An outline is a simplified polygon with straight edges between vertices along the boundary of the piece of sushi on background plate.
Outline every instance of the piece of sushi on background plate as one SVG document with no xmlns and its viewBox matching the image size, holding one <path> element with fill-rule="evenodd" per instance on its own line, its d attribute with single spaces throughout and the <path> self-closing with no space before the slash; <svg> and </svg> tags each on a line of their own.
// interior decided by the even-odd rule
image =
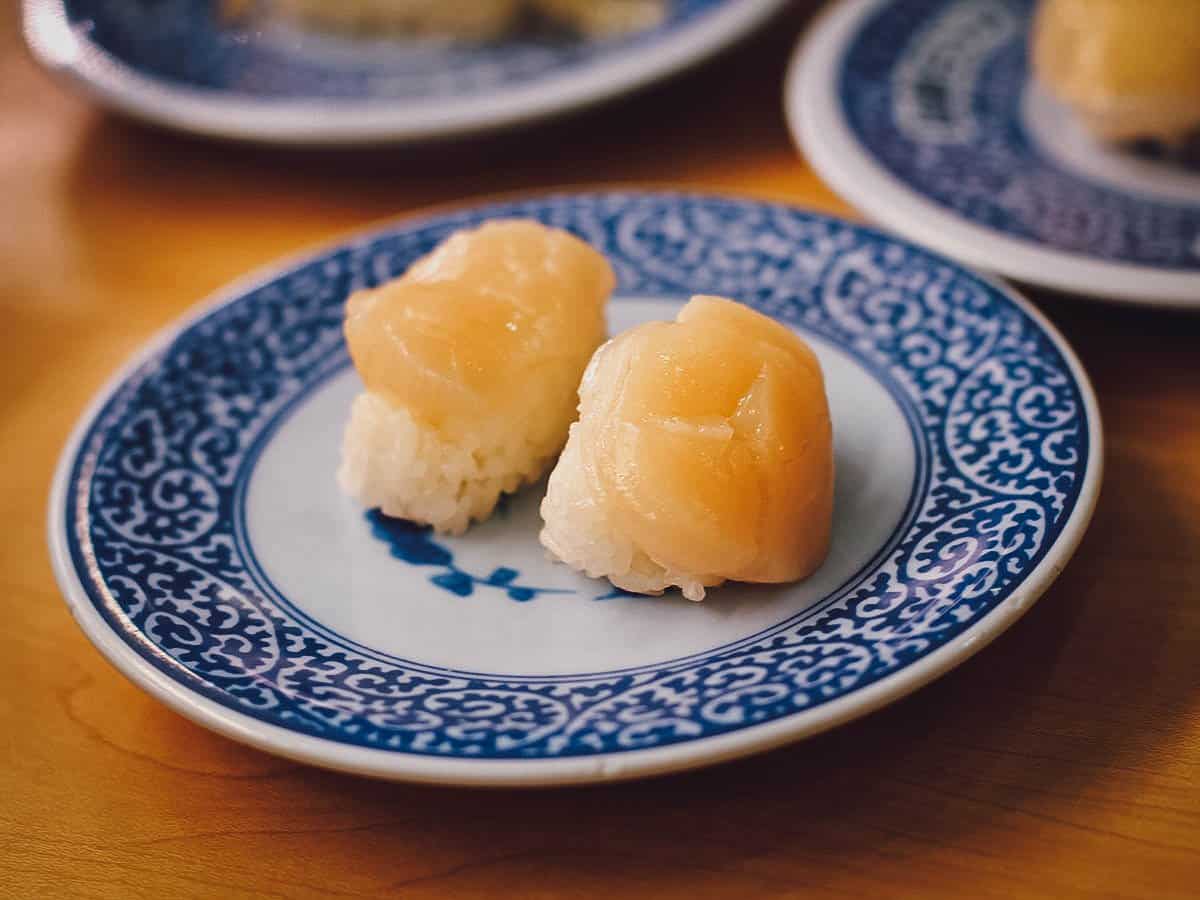
<svg viewBox="0 0 1200 900">
<path fill-rule="evenodd" d="M 655 594 L 675 585 L 691 600 L 702 600 L 706 589 L 727 580 L 768 583 L 792 582 L 815 572 L 827 555 L 832 521 L 834 467 L 831 423 L 821 367 L 811 349 L 789 328 L 741 304 L 721 298 L 697 296 L 680 311 L 675 322 L 649 322 L 622 333 L 596 352 L 580 386 L 580 417 L 553 472 L 541 509 L 544 525 L 540 539 L 551 554 L 571 567 L 632 592 Z"/>
<path fill-rule="evenodd" d="M 352 0 L 224 0 L 228 12 L 265 14 L 303 22 L 318 27 L 365 34 L 390 33 L 454 38 L 466 41 L 484 41 L 497 38 L 508 30 L 521 5 L 519 0 Z"/>
<path fill-rule="evenodd" d="M 491 514 L 500 496 L 540 477 L 562 448 L 575 413 L 578 383 L 591 355 L 606 337 L 605 306 L 616 279 L 604 256 L 570 233 L 526 220 L 502 220 L 454 234 L 397 279 L 349 297 L 344 328 L 350 354 L 366 388 L 353 402 L 338 475 L 342 488 L 366 506 L 380 508 L 384 514 L 431 525 L 439 532 L 458 533 Z"/>
<path fill-rule="evenodd" d="M 219 7 L 225 16 L 234 21 L 266 16 L 304 23 L 317 28 L 361 35 L 381 34 L 446 39 L 467 42 L 487 42 L 503 38 L 531 12 L 540 13 L 544 18 L 585 38 L 614 37 L 660 25 L 666 15 L 666 0 L 221 0 Z"/>
<path fill-rule="evenodd" d="M 1033 67 L 1040 81 L 1099 139 L 1118 142 L 1150 137 L 1175 144 L 1200 127 L 1200 0 L 1042 0 L 1033 27 Z"/>
</svg>

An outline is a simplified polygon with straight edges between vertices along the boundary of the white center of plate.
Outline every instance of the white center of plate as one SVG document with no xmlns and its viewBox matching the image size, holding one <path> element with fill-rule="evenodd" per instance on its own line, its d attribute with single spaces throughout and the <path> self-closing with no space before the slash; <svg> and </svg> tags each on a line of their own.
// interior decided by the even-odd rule
<svg viewBox="0 0 1200 900">
<path fill-rule="evenodd" d="M 503 513 L 457 537 L 435 539 L 454 555 L 454 568 L 481 579 L 500 568 L 518 572 L 509 584 L 549 590 L 521 603 L 501 587 L 477 584 L 465 597 L 430 582 L 445 566 L 412 564 L 392 556 L 390 543 L 375 535 L 363 509 L 341 493 L 335 480 L 342 431 L 352 399 L 362 386 L 350 368 L 311 393 L 275 432 L 256 463 L 246 494 L 246 534 L 264 574 L 290 603 L 326 629 L 376 651 L 429 665 L 501 675 L 551 675 L 580 674 L 652 664 L 702 652 L 755 634 L 815 604 L 843 585 L 881 550 L 903 518 L 915 479 L 915 448 L 904 415 L 886 388 L 849 355 L 806 334 L 824 368 L 834 427 L 837 472 L 832 550 L 821 570 L 802 583 L 780 586 L 727 585 L 710 591 L 704 603 L 694 604 L 673 592 L 659 598 L 605 597 L 612 591 L 607 582 L 586 578 L 546 559 L 537 538 L 544 482 L 518 494 Z M 644 321 L 674 318 L 679 301 L 627 299 L 611 303 L 609 317 L 613 333 Z"/>
</svg>

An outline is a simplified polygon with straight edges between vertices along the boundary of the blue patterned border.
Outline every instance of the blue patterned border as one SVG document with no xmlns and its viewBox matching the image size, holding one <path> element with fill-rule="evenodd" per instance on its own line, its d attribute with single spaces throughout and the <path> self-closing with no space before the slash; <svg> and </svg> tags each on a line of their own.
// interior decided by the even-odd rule
<svg viewBox="0 0 1200 900">
<path fill-rule="evenodd" d="M 1040 151 L 1023 126 L 1022 101 L 1028 83 L 1027 36 L 1034 0 L 890 0 L 862 23 L 843 56 L 838 87 L 842 111 L 859 144 L 888 172 L 918 194 L 980 226 L 1069 253 L 1162 269 L 1200 272 L 1200 205 L 1164 202 L 1096 182 L 1069 171 Z"/>
<path fill-rule="evenodd" d="M 296 49 L 292 40 L 271 41 L 258 32 L 221 20 L 213 0 L 158 0 L 152 3 L 123 0 L 64 0 L 71 26 L 84 31 L 95 45 L 140 74 L 178 86 L 236 94 L 247 98 L 442 101 L 536 83 L 617 53 L 651 46 L 668 35 L 737 0 L 674 0 L 662 25 L 624 38 L 602 41 L 555 39 L 508 40 L 480 46 L 394 44 L 385 51 L 357 46 L 335 36 L 315 36 Z"/>
<path fill-rule="evenodd" d="M 1000 291 L 946 261 L 866 229 L 780 206 L 690 196 L 614 194 L 558 197 L 473 210 L 382 233 L 315 257 L 200 318 L 133 374 L 104 406 L 85 434 L 71 472 L 65 521 L 75 569 L 92 603 L 122 640 L 162 673 L 221 705 L 294 731 L 359 746 L 460 758 L 551 758 L 636 749 L 708 737 L 792 714 L 849 694 L 915 662 L 969 629 L 1020 585 L 1052 545 L 1077 502 L 1089 455 L 1087 422 L 1079 387 L 1050 337 Z M 272 422 L 345 361 L 340 329 L 343 299 L 352 289 L 390 278 L 458 227 L 510 214 L 530 216 L 574 231 L 604 250 L 616 268 L 622 293 L 670 297 L 695 291 L 728 294 L 835 342 L 903 392 L 922 432 L 927 479 L 916 491 L 913 514 L 889 550 L 834 599 L 743 642 L 657 666 L 583 676 L 523 678 L 441 670 L 367 653 L 308 624 L 258 584 L 234 534 L 249 452 Z"/>
</svg>

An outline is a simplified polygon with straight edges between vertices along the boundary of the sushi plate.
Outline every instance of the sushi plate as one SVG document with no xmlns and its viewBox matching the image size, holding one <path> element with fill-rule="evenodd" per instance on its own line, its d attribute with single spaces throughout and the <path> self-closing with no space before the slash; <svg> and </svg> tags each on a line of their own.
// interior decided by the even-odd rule
<svg viewBox="0 0 1200 900">
<path fill-rule="evenodd" d="M 62 454 L 49 503 L 49 542 L 59 583 L 81 628 L 119 670 L 177 711 L 227 736 L 294 759 L 368 775 L 441 783 L 533 785 L 611 780 L 679 770 L 759 751 L 830 728 L 905 695 L 971 656 L 1027 610 L 1065 565 L 1087 526 L 1101 481 L 1101 430 L 1093 391 L 1074 354 L 1046 320 L 1014 292 L 933 254 L 870 229 L 785 206 L 696 195 L 602 192 L 508 202 L 385 227 L 237 284 L 155 341 L 102 390 Z M 360 388 L 340 331 L 348 293 L 390 279 L 456 229 L 513 215 L 575 231 L 609 257 L 619 277 L 609 316 L 612 330 L 672 316 L 691 292 L 732 296 L 792 326 L 814 346 L 827 375 L 837 470 L 832 550 L 821 570 L 800 584 L 714 588 L 704 603 L 628 595 L 548 561 L 538 541 L 540 485 L 512 496 L 490 520 L 450 539 L 364 509 L 340 493 L 334 475 L 351 399 Z"/>
<path fill-rule="evenodd" d="M 340 36 L 271 22 L 249 26 L 222 17 L 214 0 L 160 0 L 154 3 L 131 3 L 126 0 L 24 0 L 24 33 L 34 56 L 50 69 L 66 74 L 102 101 L 130 115 L 165 126 L 208 135 L 283 144 L 345 144 L 412 141 L 494 129 L 549 116 L 626 93 L 700 61 L 742 37 L 782 6 L 785 0 L 669 0 L 664 20 L 653 28 L 624 37 L 602 40 L 514 38 L 473 45 L 442 41 Z"/>
<path fill-rule="evenodd" d="M 1119 150 L 1094 142 L 1030 76 L 1027 44 L 1035 0 L 844 0 L 820 17 L 798 49 L 785 81 L 785 107 L 792 133 L 811 164 L 834 188 L 868 216 L 897 233 L 972 265 L 1029 283 L 1080 294 L 1152 305 L 1200 308 L 1200 170 L 1130 150 Z"/>
</svg>

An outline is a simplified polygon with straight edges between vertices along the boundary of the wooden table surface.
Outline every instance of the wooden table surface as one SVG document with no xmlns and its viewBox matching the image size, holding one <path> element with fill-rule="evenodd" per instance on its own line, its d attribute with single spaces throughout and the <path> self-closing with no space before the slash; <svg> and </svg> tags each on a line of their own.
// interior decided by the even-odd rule
<svg viewBox="0 0 1200 900">
<path fill-rule="evenodd" d="M 156 703 L 109 667 L 75 626 L 53 581 L 44 544 L 44 513 L 52 465 L 77 414 L 106 377 L 149 336 L 207 293 L 250 268 L 373 220 L 492 193 L 614 182 L 712 188 L 849 213 L 793 151 L 781 120 L 779 84 L 791 43 L 807 18 L 799 9 L 720 61 L 635 99 L 524 134 L 417 151 L 276 152 L 184 139 L 121 122 L 53 83 L 20 53 L 10 4 L 0 14 L 0 509 L 5 524 L 0 561 L 0 895 L 19 897 L 687 897 L 1200 897 L 1200 318 L 1036 295 L 1091 371 L 1106 421 L 1106 482 L 1091 530 L 1062 578 L 1019 624 L 961 668 L 910 698 L 857 723 L 771 754 L 691 774 L 615 786 L 530 792 L 453 790 L 371 782 L 275 759 L 207 732 Z"/>
</svg>

